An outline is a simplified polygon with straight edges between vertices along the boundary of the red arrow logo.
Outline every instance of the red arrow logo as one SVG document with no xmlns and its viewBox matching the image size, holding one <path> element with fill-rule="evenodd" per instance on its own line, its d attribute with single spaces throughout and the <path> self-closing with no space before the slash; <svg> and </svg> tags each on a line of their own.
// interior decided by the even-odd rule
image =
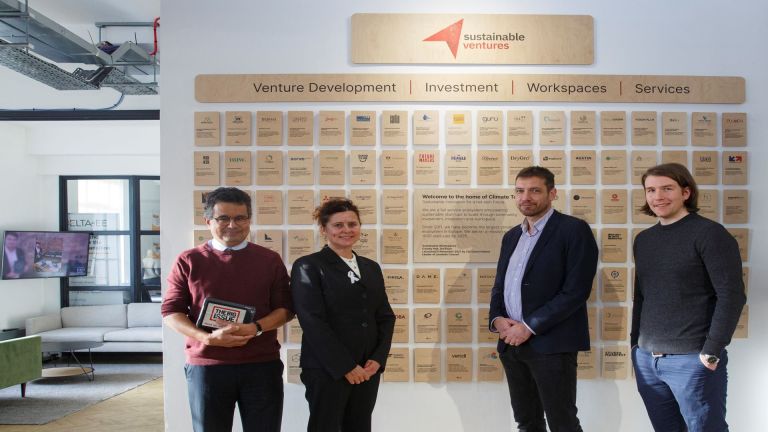
<svg viewBox="0 0 768 432">
<path fill-rule="evenodd" d="M 455 59 L 457 54 L 463 21 L 462 19 L 435 33 L 422 41 L 443 41 L 447 43 Z"/>
</svg>

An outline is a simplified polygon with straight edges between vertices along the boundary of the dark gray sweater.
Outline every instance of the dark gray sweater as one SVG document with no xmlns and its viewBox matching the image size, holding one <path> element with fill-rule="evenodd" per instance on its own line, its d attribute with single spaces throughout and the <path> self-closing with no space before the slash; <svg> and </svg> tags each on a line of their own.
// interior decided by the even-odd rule
<svg viewBox="0 0 768 432">
<path fill-rule="evenodd" d="M 638 345 L 645 350 L 666 353 L 699 353 L 718 355 L 729 344 L 746 300 L 742 278 L 742 265 L 736 241 L 723 226 L 692 212 L 675 223 L 667 225 L 657 224 L 641 232 L 634 242 L 634 253 L 636 266 L 631 338 L 631 346 Z"/>
</svg>

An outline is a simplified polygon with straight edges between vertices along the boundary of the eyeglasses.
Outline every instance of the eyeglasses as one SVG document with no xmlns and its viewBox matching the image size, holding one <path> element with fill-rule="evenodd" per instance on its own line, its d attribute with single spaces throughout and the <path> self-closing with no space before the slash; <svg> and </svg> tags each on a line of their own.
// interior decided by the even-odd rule
<svg viewBox="0 0 768 432">
<path fill-rule="evenodd" d="M 224 226 L 228 226 L 233 222 L 237 225 L 244 225 L 250 220 L 250 216 L 237 216 L 233 218 L 225 215 L 226 216 L 221 216 L 213 218 L 212 220 L 216 221 L 219 225 Z"/>
</svg>

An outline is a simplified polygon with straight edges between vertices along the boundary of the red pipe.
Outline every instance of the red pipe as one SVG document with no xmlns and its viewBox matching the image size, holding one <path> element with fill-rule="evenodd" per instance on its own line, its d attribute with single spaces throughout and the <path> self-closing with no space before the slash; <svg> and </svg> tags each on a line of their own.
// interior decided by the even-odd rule
<svg viewBox="0 0 768 432">
<path fill-rule="evenodd" d="M 160 17 L 156 17 L 158 18 L 155 18 L 153 23 L 154 43 L 154 50 L 148 55 L 152 56 L 157 54 L 158 50 L 158 46 L 157 29 L 159 26 Z"/>
</svg>

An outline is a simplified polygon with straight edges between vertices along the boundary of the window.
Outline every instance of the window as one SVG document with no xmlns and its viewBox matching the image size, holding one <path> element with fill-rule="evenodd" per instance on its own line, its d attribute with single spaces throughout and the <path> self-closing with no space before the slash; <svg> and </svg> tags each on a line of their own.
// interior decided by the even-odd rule
<svg viewBox="0 0 768 432">
<path fill-rule="evenodd" d="M 61 229 L 65 231 L 87 231 L 92 234 L 87 276 L 63 278 L 61 284 L 61 306 L 112 304 L 158 300 L 160 290 L 159 195 L 160 177 L 140 176 L 67 176 L 60 178 L 60 211 Z"/>
</svg>

